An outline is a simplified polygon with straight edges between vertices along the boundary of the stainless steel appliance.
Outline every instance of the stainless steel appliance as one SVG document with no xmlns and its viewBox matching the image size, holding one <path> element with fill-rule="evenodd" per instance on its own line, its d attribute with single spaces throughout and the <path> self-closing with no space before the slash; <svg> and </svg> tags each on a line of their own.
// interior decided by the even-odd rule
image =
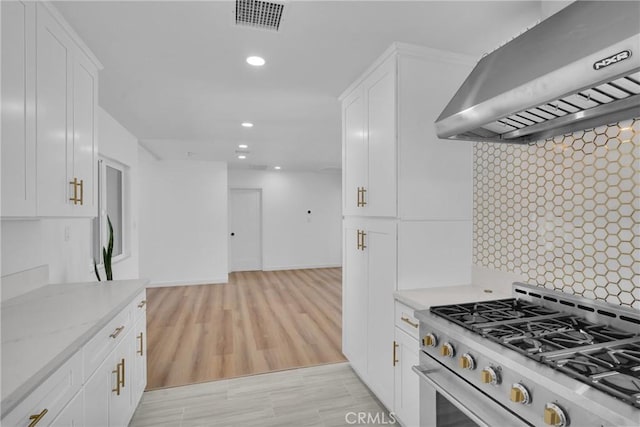
<svg viewBox="0 0 640 427">
<path fill-rule="evenodd" d="M 416 312 L 422 341 L 420 364 L 413 369 L 421 378 L 421 424 L 426 426 L 465 425 L 504 426 L 640 426 L 640 312 L 631 308 L 616 306 L 526 284 L 513 283 L 514 298 L 482 302 L 439 306 Z"/>
<path fill-rule="evenodd" d="M 636 117 L 640 114 L 640 1 L 576 1 L 570 5 L 481 59 L 436 121 L 436 131 L 439 138 L 500 142 L 526 143 Z"/>
</svg>

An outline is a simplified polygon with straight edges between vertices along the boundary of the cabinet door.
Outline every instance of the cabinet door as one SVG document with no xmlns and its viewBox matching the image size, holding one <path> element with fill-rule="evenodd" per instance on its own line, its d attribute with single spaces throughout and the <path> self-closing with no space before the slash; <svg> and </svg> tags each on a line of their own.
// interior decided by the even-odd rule
<svg viewBox="0 0 640 427">
<path fill-rule="evenodd" d="M 361 205 L 357 202 L 363 197 L 366 202 L 367 194 L 359 194 L 359 188 L 367 189 L 368 154 L 365 123 L 365 106 L 362 87 L 360 87 L 343 100 L 343 214 L 348 215 L 363 215 L 367 209 L 366 205 Z"/>
<path fill-rule="evenodd" d="M 367 252 L 358 248 L 358 232 L 364 230 L 360 223 L 354 222 L 345 222 L 343 238 L 344 263 L 343 268 L 343 353 L 360 375 L 366 374 L 367 360 L 366 348 L 367 342 L 367 308 L 368 294 L 366 273 L 367 257 Z"/>
<path fill-rule="evenodd" d="M 419 345 L 417 340 L 398 328 L 395 328 L 396 359 L 397 361 L 395 368 L 394 403 L 394 411 L 396 415 L 402 422 L 405 427 L 415 427 L 419 426 L 419 377 L 412 371 L 411 367 L 419 364 Z"/>
<path fill-rule="evenodd" d="M 136 322 L 132 336 L 134 339 L 134 346 L 135 352 L 133 356 L 132 383 L 132 400 L 131 404 L 134 409 L 134 411 L 138 404 L 146 386 L 147 376 L 147 365 L 146 360 L 147 356 L 146 339 L 146 315 L 144 313 Z"/>
<path fill-rule="evenodd" d="M 369 385 L 383 404 L 389 408 L 393 407 L 393 395 L 394 373 L 393 361 L 394 319 L 394 299 L 393 294 L 396 289 L 396 225 L 394 221 L 373 222 L 368 228 L 365 238 L 365 250 L 368 254 L 368 321 L 367 352 Z"/>
<path fill-rule="evenodd" d="M 127 426 L 135 408 L 132 407 L 132 391 L 134 386 L 132 373 L 134 368 L 133 359 L 134 348 L 133 343 L 133 334 L 129 333 L 118 345 L 114 352 L 115 358 L 112 362 L 115 370 L 117 365 L 121 364 L 122 381 L 120 385 L 120 394 L 111 392 L 109 406 L 109 424 L 112 426 Z M 113 388 L 117 388 L 115 381 Z"/>
<path fill-rule="evenodd" d="M 117 374 L 112 371 L 116 370 L 115 355 L 113 351 L 103 362 L 85 384 L 84 388 L 85 396 L 84 415 L 85 425 L 98 427 L 109 426 L 109 415 L 112 396 L 116 393 L 112 390 L 116 388 Z"/>
<path fill-rule="evenodd" d="M 75 178 L 82 181 L 81 202 L 73 206 L 73 216 L 97 216 L 97 210 L 96 190 L 97 164 L 96 112 L 97 98 L 97 74 L 94 66 L 85 57 L 79 56 L 74 60 L 73 69 L 73 130 L 69 141 L 72 145 L 73 159 L 72 168 L 67 169 L 69 173 L 68 182 Z"/>
<path fill-rule="evenodd" d="M 84 390 L 80 390 L 50 425 L 53 427 L 79 427 L 87 425 L 84 421 Z"/>
<path fill-rule="evenodd" d="M 27 217 L 35 215 L 35 93 L 35 2 L 8 2 L 1 2 L 1 36 L 2 42 L 1 79 L 2 107 L 1 146 L 2 216 L 12 216 Z"/>
<path fill-rule="evenodd" d="M 396 165 L 396 58 L 391 58 L 381 66 L 364 81 L 365 97 L 367 101 L 368 145 L 368 182 L 367 197 L 368 211 L 366 215 L 396 217 L 396 182 L 397 178 Z"/>
<path fill-rule="evenodd" d="M 72 152 L 67 149 L 67 141 L 71 131 L 72 103 L 71 92 L 72 82 L 72 43 L 58 23 L 54 20 L 43 5 L 37 3 L 37 98 L 37 134 L 36 138 L 38 171 L 37 178 L 37 215 L 42 216 L 68 216 L 72 213 L 69 199 L 72 194 L 68 178 L 70 173 L 66 166 L 72 164 Z"/>
</svg>

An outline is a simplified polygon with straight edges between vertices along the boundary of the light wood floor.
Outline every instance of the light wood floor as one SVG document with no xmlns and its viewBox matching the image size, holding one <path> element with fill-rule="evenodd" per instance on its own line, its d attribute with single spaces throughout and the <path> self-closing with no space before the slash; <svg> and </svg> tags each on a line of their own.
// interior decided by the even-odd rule
<svg viewBox="0 0 640 427">
<path fill-rule="evenodd" d="M 341 268 L 316 269 L 262 272 L 242 272 L 230 274 L 228 284 L 158 288 L 147 289 L 148 376 L 147 390 L 170 387 L 286 369 L 345 361 L 341 351 Z"/>
<path fill-rule="evenodd" d="M 129 427 L 183 427 L 200 426 L 251 427 L 327 427 L 353 425 L 358 413 L 369 414 L 372 421 L 367 426 L 399 427 L 382 405 L 355 374 L 347 363 L 334 364 L 211 382 L 194 385 L 145 392 Z"/>
</svg>

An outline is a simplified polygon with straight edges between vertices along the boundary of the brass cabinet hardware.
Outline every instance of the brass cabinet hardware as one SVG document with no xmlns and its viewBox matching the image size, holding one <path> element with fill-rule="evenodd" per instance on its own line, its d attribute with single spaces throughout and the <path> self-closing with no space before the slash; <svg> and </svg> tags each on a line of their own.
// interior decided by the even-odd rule
<svg viewBox="0 0 640 427">
<path fill-rule="evenodd" d="M 396 364 L 400 361 L 397 358 L 397 349 L 399 346 L 394 339 L 393 344 L 393 365 L 395 368 Z"/>
<path fill-rule="evenodd" d="M 109 337 L 114 339 L 123 331 L 125 327 L 123 326 L 119 326 L 121 327 L 116 328 L 113 333 L 109 335 Z"/>
<path fill-rule="evenodd" d="M 48 409 L 44 408 L 39 414 L 32 415 L 29 417 L 30 423 L 27 427 L 32 427 L 36 426 L 41 419 L 48 413 Z"/>
<path fill-rule="evenodd" d="M 420 324 L 412 322 L 410 319 L 402 315 L 401 320 L 415 328 L 418 328 Z"/>
<path fill-rule="evenodd" d="M 357 230 L 357 250 L 360 250 L 361 248 L 361 230 Z"/>
<path fill-rule="evenodd" d="M 114 392 L 119 396 L 120 394 L 121 388 L 121 372 L 120 368 L 122 364 L 118 363 L 115 370 L 111 372 L 116 374 L 116 388 L 112 389 L 112 392 Z"/>
<path fill-rule="evenodd" d="M 361 205 L 361 187 L 357 187 L 357 207 L 360 207 Z"/>
<path fill-rule="evenodd" d="M 146 300 L 142 300 L 137 306 L 139 308 L 141 308 L 145 306 L 147 302 Z"/>
<path fill-rule="evenodd" d="M 138 351 L 137 349 L 137 354 L 139 354 L 141 356 L 143 356 L 143 332 L 139 332 L 141 333 L 136 337 L 140 340 L 140 346 Z"/>
<path fill-rule="evenodd" d="M 367 248 L 366 244 L 365 243 L 365 238 L 367 235 L 368 234 L 364 231 L 362 231 L 361 234 L 361 243 L 360 248 L 363 252 L 365 248 Z"/>
<path fill-rule="evenodd" d="M 83 205 L 84 194 L 83 187 L 84 181 L 82 180 L 81 179 L 79 183 L 80 191 L 80 197 L 79 201 L 80 205 Z"/>
<path fill-rule="evenodd" d="M 121 360 L 121 364 L 122 374 L 120 378 L 120 385 L 123 389 L 125 386 L 125 360 L 123 357 Z"/>
<path fill-rule="evenodd" d="M 72 201 L 75 205 L 81 200 L 79 199 L 78 198 L 78 180 L 75 176 L 73 179 L 74 180 L 69 182 L 70 185 L 73 185 L 73 197 L 68 200 Z"/>
<path fill-rule="evenodd" d="M 364 186 L 363 188 L 362 186 L 361 191 L 361 207 L 365 207 L 367 204 L 366 199 L 365 201 L 365 196 L 367 191 Z"/>
</svg>

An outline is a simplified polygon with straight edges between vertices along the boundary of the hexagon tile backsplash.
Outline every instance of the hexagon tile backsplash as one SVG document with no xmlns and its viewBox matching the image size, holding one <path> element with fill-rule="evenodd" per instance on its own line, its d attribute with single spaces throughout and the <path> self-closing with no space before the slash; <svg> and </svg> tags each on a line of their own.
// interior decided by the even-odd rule
<svg viewBox="0 0 640 427">
<path fill-rule="evenodd" d="M 476 143 L 474 149 L 474 210 L 473 263 L 479 266 L 520 274 L 537 285 L 640 309 L 640 118 L 550 139 L 529 145 Z"/>
</svg>

